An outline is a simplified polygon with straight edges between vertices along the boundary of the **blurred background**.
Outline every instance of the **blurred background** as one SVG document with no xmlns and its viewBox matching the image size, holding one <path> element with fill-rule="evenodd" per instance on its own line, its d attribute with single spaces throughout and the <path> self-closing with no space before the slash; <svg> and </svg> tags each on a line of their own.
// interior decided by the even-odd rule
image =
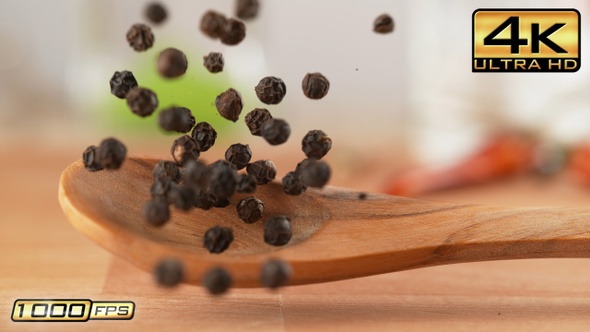
<svg viewBox="0 0 590 332">
<path fill-rule="evenodd" d="M 247 37 L 239 46 L 226 46 L 203 35 L 198 28 L 201 15 L 209 8 L 233 16 L 235 3 L 231 0 L 191 2 L 174 0 L 164 2 L 170 16 L 163 24 L 153 27 L 156 38 L 155 46 L 146 52 L 136 53 L 125 42 L 125 33 L 132 24 L 147 21 L 143 13 L 148 1 L 3 0 L 0 5 L 0 132 L 7 137 L 44 137 L 41 144 L 56 148 L 75 147 L 80 150 L 106 136 L 115 136 L 129 142 L 131 154 L 161 152 L 165 156 L 173 137 L 158 129 L 156 115 L 143 120 L 129 112 L 125 103 L 109 94 L 108 82 L 115 70 L 132 70 L 141 85 L 156 90 L 161 108 L 173 105 L 189 106 L 199 121 L 209 121 L 220 133 L 219 145 L 226 147 L 236 141 L 260 146 L 271 159 L 299 149 L 299 140 L 309 129 L 324 129 L 333 139 L 335 148 L 329 158 L 346 165 L 357 163 L 386 147 L 406 161 L 430 167 L 449 165 L 468 157 L 486 145 L 490 136 L 502 131 L 525 133 L 539 141 L 570 145 L 585 141 L 590 135 L 589 95 L 585 91 L 590 75 L 586 65 L 574 74 L 471 74 L 471 12 L 480 7 L 553 7 L 554 1 L 418 1 L 372 1 L 369 6 L 359 1 L 269 1 L 262 4 L 258 17 L 247 22 Z M 288 93 L 282 104 L 268 107 L 275 116 L 287 119 L 292 125 L 293 135 L 285 145 L 270 150 L 259 138 L 249 135 L 242 119 L 250 109 L 263 106 L 256 97 L 253 88 L 261 78 L 269 75 L 280 77 L 286 82 Z M 177 47 L 188 55 L 189 69 L 182 78 L 170 81 L 160 78 L 155 69 L 155 57 L 166 47 Z M 213 104 L 215 96 L 232 86 L 242 93 L 245 105 L 240 121 L 234 124 L 219 117 Z M 308 100 L 299 88 L 304 74 L 320 71 L 332 82 L 329 94 L 320 101 Z M 209 74 L 202 65 L 202 56 L 212 51 L 223 52 L 227 65 L 221 74 Z M 382 12 L 394 16 L 395 32 L 388 35 L 374 34 L 371 22 Z M 588 5 L 583 1 L 561 1 L 558 6 L 577 8 L 584 18 Z M 588 43 L 582 42 L 582 55 L 588 51 Z M 582 38 L 588 27 L 582 18 Z M 0 144 L 11 145 L 12 139 L 3 139 Z"/>
<path fill-rule="evenodd" d="M 262 0 L 258 18 L 246 22 L 247 38 L 238 46 L 226 46 L 203 35 L 199 30 L 200 16 L 210 8 L 234 17 L 234 0 L 185 1 L 163 0 L 169 19 L 154 28 L 155 44 L 148 52 L 137 53 L 128 46 L 124 35 L 133 23 L 145 23 L 146 0 L 1 0 L 0 5 L 0 170 L 0 257 L 0 316 L 7 317 L 15 298 L 129 297 L 144 309 L 133 322 L 150 328 L 165 323 L 158 308 L 172 301 L 168 293 L 151 286 L 150 276 L 118 260 L 76 232 L 67 222 L 56 199 L 60 172 L 83 154 L 84 148 L 112 135 L 126 143 L 130 154 L 170 158 L 169 148 L 176 136 L 160 131 L 156 114 L 142 119 L 130 113 L 125 102 L 110 94 L 109 81 L 115 71 L 132 70 L 140 85 L 157 92 L 161 109 L 173 105 L 189 107 L 198 121 L 209 121 L 220 134 L 215 147 L 201 156 L 209 162 L 222 157 L 228 145 L 238 142 L 250 145 L 256 159 L 272 159 L 277 165 L 279 179 L 304 158 L 299 141 L 309 129 L 322 129 L 333 139 L 333 148 L 326 157 L 333 170 L 332 185 L 379 192 L 466 203 L 521 205 L 588 205 L 590 201 L 590 121 L 588 13 L 588 1 L 555 0 L 368 0 Z M 538 323 L 540 328 L 563 327 L 566 321 L 587 328 L 580 320 L 589 304 L 586 260 L 543 260 L 520 262 L 491 262 L 411 271 L 325 285 L 299 287 L 271 294 L 232 290 L 234 312 L 255 313 L 259 323 L 278 317 L 285 328 L 284 312 L 295 323 L 327 327 L 335 321 L 384 327 L 395 319 L 407 325 L 426 323 L 438 329 L 441 321 L 452 329 L 452 318 L 479 320 L 509 307 L 517 321 Z M 477 8 L 551 8 L 575 8 L 581 12 L 582 66 L 577 73 L 471 73 L 471 16 Z M 284 145 L 272 147 L 259 137 L 251 136 L 242 118 L 255 107 L 262 107 L 253 90 L 260 79 L 270 75 L 282 78 L 288 87 L 283 103 L 265 108 L 291 124 L 292 135 Z M 230 317 L 197 287 L 182 287 L 184 300 L 205 303 L 202 313 L 184 307 L 182 323 L 209 324 L 213 316 L 237 326 L 239 315 Z M 177 80 L 164 80 L 155 72 L 156 54 L 169 46 L 185 51 L 189 64 L 187 73 Z M 236 124 L 221 118 L 214 107 L 215 96 L 231 87 L 240 91 L 246 105 Z M 331 82 L 329 94 L 320 101 L 304 97 L 300 83 L 307 72 L 322 72 Z M 212 75 L 202 66 L 202 57 L 212 51 L 224 53 L 224 72 Z M 372 32 L 374 18 L 386 12 L 396 21 L 394 33 L 383 35 Z M 559 313 L 554 325 L 538 317 L 538 313 Z M 275 302 L 288 308 L 273 315 L 268 310 Z M 125 272 L 125 279 L 111 277 L 117 267 Z M 128 287 L 140 279 L 141 293 Z M 559 296 L 563 302 L 552 304 L 552 296 Z"/>
</svg>

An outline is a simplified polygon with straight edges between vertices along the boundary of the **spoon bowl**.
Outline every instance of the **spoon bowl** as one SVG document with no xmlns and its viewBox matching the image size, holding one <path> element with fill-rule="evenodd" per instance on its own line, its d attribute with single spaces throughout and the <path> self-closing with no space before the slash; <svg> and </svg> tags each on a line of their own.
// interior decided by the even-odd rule
<svg viewBox="0 0 590 332">
<path fill-rule="evenodd" d="M 171 208 L 171 220 L 161 228 L 147 225 L 141 214 L 142 207 L 150 198 L 150 187 L 153 181 L 152 172 L 158 160 L 149 158 L 128 157 L 120 170 L 112 171 L 88 172 L 81 161 L 74 162 L 62 174 L 59 187 L 59 200 L 66 217 L 76 229 L 109 251 L 146 271 L 152 272 L 156 264 L 163 258 L 175 258 L 185 263 L 185 283 L 200 284 L 206 271 L 215 266 L 224 267 L 232 274 L 234 287 L 260 287 L 260 268 L 265 261 L 275 257 L 289 262 L 294 272 L 289 285 L 296 285 L 332 281 L 436 265 L 500 259 L 561 257 L 590 257 L 590 209 L 533 208 L 521 209 L 453 204 L 373 194 L 361 200 L 357 191 L 326 186 L 322 190 L 310 189 L 302 195 L 290 196 L 283 193 L 281 184 L 275 183 L 258 187 L 254 195 L 265 203 L 264 219 L 249 225 L 238 218 L 235 208 L 239 200 L 250 195 L 239 194 L 232 197 L 230 206 L 208 210 L 193 209 L 187 213 Z M 285 215 L 291 219 L 293 237 L 287 245 L 278 247 L 266 244 L 263 238 L 263 221 L 275 215 Z M 222 254 L 210 254 L 203 246 L 203 236 L 207 229 L 216 225 L 232 227 L 235 239 Z"/>
</svg>

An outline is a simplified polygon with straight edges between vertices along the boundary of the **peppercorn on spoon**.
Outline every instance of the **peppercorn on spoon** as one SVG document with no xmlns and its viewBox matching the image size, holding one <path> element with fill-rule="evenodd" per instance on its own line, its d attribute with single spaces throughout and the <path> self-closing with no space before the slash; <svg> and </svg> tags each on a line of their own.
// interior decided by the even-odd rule
<svg viewBox="0 0 590 332">
<path fill-rule="evenodd" d="M 563 257 L 590 257 L 590 209 L 530 208 L 508 208 L 453 204 L 368 193 L 366 199 L 359 199 L 359 193 L 352 190 L 330 187 L 319 190 L 311 189 L 299 196 L 290 196 L 283 193 L 281 184 L 260 185 L 254 195 L 265 203 L 264 219 L 253 224 L 246 224 L 238 218 L 235 207 L 242 195 L 233 196 L 230 207 L 183 212 L 172 209 L 172 219 L 160 229 L 149 225 L 142 218 L 141 209 L 150 196 L 153 169 L 158 160 L 147 158 L 127 158 L 121 169 L 114 171 L 88 172 L 81 161 L 73 163 L 61 174 L 59 198 L 64 213 L 75 228 L 112 253 L 149 272 L 162 258 L 175 258 L 185 263 L 185 283 L 200 284 L 203 276 L 211 267 L 222 266 L 232 274 L 234 287 L 260 287 L 260 270 L 263 263 L 272 258 L 288 261 L 294 271 L 289 285 L 297 285 L 332 281 L 437 265 L 503 259 Z M 279 247 L 266 244 L 263 239 L 263 220 L 276 215 L 287 215 L 292 221 L 292 238 L 287 245 Z M 233 227 L 234 240 L 225 252 L 211 255 L 203 246 L 203 235 L 207 229 L 216 225 Z"/>
</svg>

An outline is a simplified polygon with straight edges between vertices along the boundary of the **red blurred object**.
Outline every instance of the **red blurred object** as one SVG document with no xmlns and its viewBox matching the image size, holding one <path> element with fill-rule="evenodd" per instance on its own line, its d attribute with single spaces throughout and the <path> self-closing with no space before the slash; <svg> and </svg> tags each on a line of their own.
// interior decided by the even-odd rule
<svg viewBox="0 0 590 332">
<path fill-rule="evenodd" d="M 576 180 L 587 186 L 590 186 L 590 143 L 585 143 L 574 150 L 571 157 L 570 168 Z"/>
<path fill-rule="evenodd" d="M 531 140 L 518 135 L 509 134 L 495 137 L 488 142 L 480 151 L 461 162 L 448 168 L 437 170 L 423 169 L 414 169 L 401 173 L 385 186 L 384 192 L 392 195 L 409 196 L 434 191 L 469 185 L 479 184 L 516 174 L 530 169 L 533 144 Z M 590 146 L 588 146 L 586 164 L 588 171 L 588 179 L 590 184 Z"/>
</svg>

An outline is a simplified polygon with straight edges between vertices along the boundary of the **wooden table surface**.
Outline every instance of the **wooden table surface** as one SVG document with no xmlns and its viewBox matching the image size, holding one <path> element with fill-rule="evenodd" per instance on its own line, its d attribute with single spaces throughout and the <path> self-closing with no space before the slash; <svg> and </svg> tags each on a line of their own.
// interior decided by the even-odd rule
<svg viewBox="0 0 590 332">
<path fill-rule="evenodd" d="M 294 331 L 298 330 L 339 331 L 377 330 L 496 331 L 588 331 L 590 327 L 590 259 L 552 259 L 486 262 L 428 268 L 331 283 L 285 288 L 275 292 L 262 289 L 232 290 L 225 297 L 213 298 L 200 287 L 182 286 L 172 290 L 162 289 L 153 284 L 151 276 L 114 257 L 75 231 L 69 224 L 62 213 L 57 200 L 57 186 L 61 171 L 79 156 L 79 151 L 45 150 L 19 157 L 23 150 L 0 149 L 0 218 L 2 225 L 0 236 L 0 331 L 78 331 L 83 329 L 102 331 L 124 330 L 128 331 L 217 330 Z M 517 205 L 585 205 L 590 203 L 590 191 L 577 186 L 563 176 L 556 179 L 541 181 L 531 178 L 520 178 L 485 186 L 427 195 L 427 198 L 457 202 Z M 13 303 L 17 298 L 89 298 L 93 300 L 133 300 L 137 305 L 135 317 L 130 321 L 91 321 L 84 323 L 14 323 L 9 319 Z M 332 183 L 368 190 L 378 188 L 387 168 L 351 180 L 348 175 L 355 170 L 343 169 Z M 345 157 L 336 155 L 332 161 Z"/>
</svg>

